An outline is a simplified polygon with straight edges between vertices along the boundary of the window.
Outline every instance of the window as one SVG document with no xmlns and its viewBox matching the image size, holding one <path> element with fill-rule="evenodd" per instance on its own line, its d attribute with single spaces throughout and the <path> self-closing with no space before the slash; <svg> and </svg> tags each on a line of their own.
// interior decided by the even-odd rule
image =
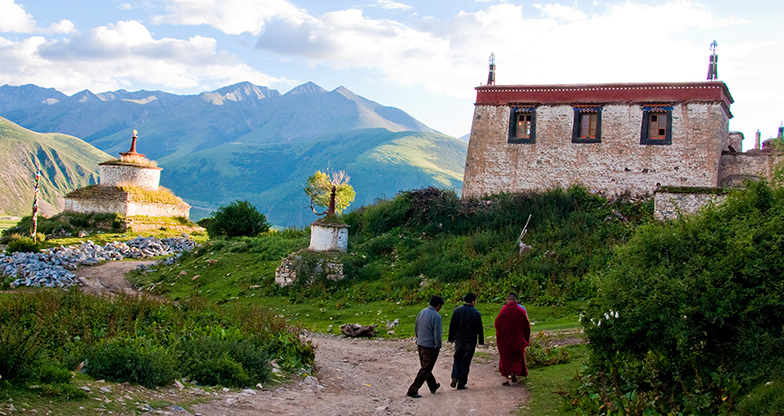
<svg viewBox="0 0 784 416">
<path fill-rule="evenodd" d="M 536 123 L 535 108 L 531 107 L 517 107 L 512 108 L 509 131 L 508 140 L 509 143 L 526 143 L 530 144 L 535 143 L 535 127 Z"/>
<path fill-rule="evenodd" d="M 643 108 L 643 113 L 641 131 L 641 139 L 640 144 L 649 145 L 667 145 L 671 144 L 672 138 L 672 107 L 668 106 L 647 106 Z"/>
<path fill-rule="evenodd" d="M 575 113 L 574 126 L 572 140 L 573 143 L 601 143 L 601 122 L 602 108 L 593 106 L 578 106 L 574 108 Z"/>
</svg>

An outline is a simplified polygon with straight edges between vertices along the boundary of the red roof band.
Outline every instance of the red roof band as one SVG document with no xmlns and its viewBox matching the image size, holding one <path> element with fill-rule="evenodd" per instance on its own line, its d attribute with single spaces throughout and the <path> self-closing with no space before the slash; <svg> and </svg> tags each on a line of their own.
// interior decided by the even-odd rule
<svg viewBox="0 0 784 416">
<path fill-rule="evenodd" d="M 476 87 L 477 93 L 476 105 L 507 105 L 511 103 L 546 104 L 584 103 L 627 103 L 631 102 L 646 103 L 721 102 L 729 114 L 729 106 L 734 102 L 725 83 L 720 81 L 710 82 L 613 84 L 538 85 L 497 85 Z"/>
</svg>

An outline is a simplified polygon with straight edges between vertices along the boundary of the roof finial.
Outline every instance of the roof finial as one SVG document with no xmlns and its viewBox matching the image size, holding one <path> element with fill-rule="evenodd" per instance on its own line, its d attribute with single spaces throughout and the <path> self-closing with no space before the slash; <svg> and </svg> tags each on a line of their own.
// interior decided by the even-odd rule
<svg viewBox="0 0 784 416">
<path fill-rule="evenodd" d="M 129 153 L 136 153 L 136 147 L 137 135 L 136 137 L 137 131 L 135 130 L 133 130 L 132 135 L 132 143 L 131 148 L 129 151 Z"/>
<path fill-rule="evenodd" d="M 718 80 L 717 70 L 717 66 L 718 56 L 716 53 L 716 48 L 718 45 L 715 39 L 710 45 L 711 52 L 707 80 Z"/>
<path fill-rule="evenodd" d="M 495 85 L 495 56 L 493 52 L 491 52 L 489 59 L 489 71 L 487 85 Z"/>
<path fill-rule="evenodd" d="M 130 161 L 135 158 L 139 157 L 143 158 L 145 155 L 136 152 L 137 132 L 136 130 L 133 130 L 132 135 L 132 142 L 130 150 L 127 152 L 120 152 L 121 160 Z"/>
</svg>

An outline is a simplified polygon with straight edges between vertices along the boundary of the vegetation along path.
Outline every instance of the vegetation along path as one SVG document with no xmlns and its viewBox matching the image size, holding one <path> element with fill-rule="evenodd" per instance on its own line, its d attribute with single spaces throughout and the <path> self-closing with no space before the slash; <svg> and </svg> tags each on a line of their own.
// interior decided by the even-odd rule
<svg viewBox="0 0 784 416">
<path fill-rule="evenodd" d="M 424 385 L 420 391 L 423 397 L 419 399 L 408 398 L 405 394 L 419 367 L 416 345 L 412 339 L 400 340 L 377 340 L 344 338 L 326 334 L 310 333 L 309 337 L 317 348 L 315 362 L 316 376 L 273 389 L 266 388 L 243 392 L 227 392 L 206 403 L 190 406 L 190 411 L 203 415 L 431 415 L 440 414 L 493 415 L 508 415 L 523 404 L 529 394 L 522 383 L 508 387 L 501 386 L 502 379 L 497 370 L 498 356 L 494 346 L 478 348 L 471 367 L 468 388 L 460 391 L 450 388 L 453 345 L 445 343 L 434 372 L 442 387 L 432 395 Z M 107 262 L 98 266 L 80 268 L 76 274 L 86 283 L 82 290 L 96 294 L 128 292 L 132 287 L 125 279 L 125 273 L 137 266 L 151 261 Z"/>
<path fill-rule="evenodd" d="M 315 364 L 318 380 L 308 379 L 287 388 L 257 391 L 255 395 L 244 393 L 227 393 L 222 400 L 193 406 L 193 410 L 203 415 L 435 415 L 508 415 L 520 406 L 528 394 L 522 383 L 508 387 L 501 386 L 502 379 L 497 371 L 498 358 L 495 349 L 479 348 L 473 362 L 467 389 L 458 391 L 449 387 L 453 349 L 451 344 L 446 344 L 433 373 L 442 386 L 435 394 L 431 394 L 424 385 L 420 392 L 423 397 L 418 399 L 408 398 L 405 394 L 419 367 L 415 343 L 411 340 L 376 340 L 341 338 L 329 335 L 312 334 L 311 339 L 317 347 Z"/>
</svg>

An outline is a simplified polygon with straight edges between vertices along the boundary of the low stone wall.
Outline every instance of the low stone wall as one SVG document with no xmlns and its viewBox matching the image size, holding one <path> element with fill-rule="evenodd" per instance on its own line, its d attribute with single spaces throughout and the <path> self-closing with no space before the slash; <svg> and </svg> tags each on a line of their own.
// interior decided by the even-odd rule
<svg viewBox="0 0 784 416">
<path fill-rule="evenodd" d="M 149 203 L 138 202 L 128 202 L 125 214 L 126 217 L 137 216 L 160 217 L 182 217 L 189 218 L 190 205 L 184 202 L 177 204 Z"/>
<path fill-rule="evenodd" d="M 119 213 L 127 217 L 136 216 L 161 217 L 182 217 L 189 218 L 190 205 L 181 200 L 177 204 L 155 203 L 131 201 L 128 192 L 116 187 L 96 186 L 85 188 L 81 188 L 66 195 L 64 211 L 79 213 Z"/>
<path fill-rule="evenodd" d="M 100 186 L 116 187 L 123 185 L 128 185 L 144 189 L 157 190 L 160 182 L 160 172 L 162 169 L 157 167 L 113 162 L 106 162 L 99 165 Z"/>
<path fill-rule="evenodd" d="M 681 188 L 677 190 L 660 190 L 655 192 L 654 199 L 654 215 L 657 220 L 665 220 L 677 218 L 679 216 L 698 212 L 701 208 L 707 204 L 720 204 L 726 200 L 728 190 L 721 188 Z"/>
<path fill-rule="evenodd" d="M 771 180 L 776 167 L 784 164 L 784 153 L 768 150 L 751 150 L 745 153 L 733 153 L 727 152 L 723 153 L 720 162 L 719 185 L 725 187 L 736 187 L 741 186 L 746 179 L 757 180 L 764 178 Z"/>
<path fill-rule="evenodd" d="M 343 264 L 336 255 L 325 254 L 317 254 L 303 255 L 303 250 L 291 253 L 286 258 L 282 259 L 281 264 L 276 270 L 275 283 L 281 286 L 288 286 L 294 284 L 300 279 L 305 279 L 306 283 L 311 283 L 320 278 L 324 278 L 331 281 L 338 281 L 344 279 L 344 275 Z"/>
</svg>

